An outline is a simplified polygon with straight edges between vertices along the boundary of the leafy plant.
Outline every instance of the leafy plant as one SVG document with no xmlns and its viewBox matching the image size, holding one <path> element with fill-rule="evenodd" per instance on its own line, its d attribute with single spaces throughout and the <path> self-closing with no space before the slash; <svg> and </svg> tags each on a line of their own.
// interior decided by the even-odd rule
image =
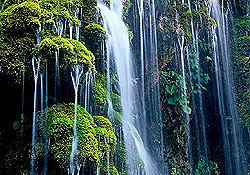
<svg viewBox="0 0 250 175">
<path fill-rule="evenodd" d="M 199 159 L 197 166 L 197 168 L 195 170 L 194 175 L 218 175 L 220 174 L 218 164 L 216 162 L 210 161 L 208 162 L 208 166 L 205 159 L 204 158 L 200 158 L 202 159 Z"/>
<path fill-rule="evenodd" d="M 185 97 L 184 92 L 184 87 L 185 89 L 183 82 L 183 77 L 180 75 L 179 75 L 173 71 L 167 72 L 162 71 L 161 73 L 163 77 L 162 79 L 163 85 L 164 83 L 165 89 L 164 87 L 167 97 L 168 95 L 168 104 L 173 105 L 180 105 L 183 112 L 187 114 L 191 114 L 192 111 L 190 107 L 188 106 L 189 102 Z"/>
</svg>

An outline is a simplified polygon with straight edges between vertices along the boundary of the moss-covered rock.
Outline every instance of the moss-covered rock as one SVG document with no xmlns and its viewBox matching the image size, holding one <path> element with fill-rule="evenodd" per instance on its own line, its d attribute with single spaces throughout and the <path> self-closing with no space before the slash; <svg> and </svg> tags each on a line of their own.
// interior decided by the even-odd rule
<svg viewBox="0 0 250 175">
<path fill-rule="evenodd" d="M 98 146 L 101 151 L 106 152 L 112 152 L 110 151 L 115 150 L 116 142 L 116 137 L 113 131 L 113 129 L 112 125 L 108 119 L 101 116 L 95 116 L 94 119 L 94 123 L 97 125 L 96 130 L 96 137 L 99 138 L 104 138 L 104 140 L 100 140 L 98 143 Z"/>
<path fill-rule="evenodd" d="M 105 40 L 107 36 L 106 33 L 106 32 L 103 27 L 98 24 L 92 23 L 91 23 L 84 28 L 84 33 L 83 33 L 85 37 L 86 41 L 94 43 L 99 42 Z"/>
<path fill-rule="evenodd" d="M 60 1 L 54 0 L 45 0 L 41 1 L 35 0 L 9 0 L 1 3 L 3 10 L 0 14 L 0 36 L 1 40 L 4 44 L 0 46 L 0 65 L 5 72 L 13 75 L 20 76 L 20 71 L 24 65 L 30 69 L 31 69 L 31 60 L 34 53 L 37 54 L 38 49 L 40 51 L 38 57 L 40 58 L 41 68 L 43 67 L 43 63 L 47 61 L 51 58 L 55 58 L 55 50 L 60 48 L 60 58 L 64 58 L 60 62 L 60 67 L 64 68 L 69 65 L 74 64 L 81 64 L 86 70 L 90 69 L 95 70 L 94 61 L 95 63 L 95 56 L 86 47 L 82 40 L 78 41 L 67 39 L 69 35 L 68 24 L 80 26 L 81 34 L 85 26 L 91 26 L 95 20 L 97 11 L 96 12 L 97 0 L 91 0 L 84 1 L 78 0 L 64 0 Z M 35 34 L 39 28 L 39 32 L 42 42 L 40 46 L 34 49 L 37 43 L 37 39 Z M 102 27 L 96 24 L 95 27 L 101 30 L 95 30 L 96 35 L 105 33 L 102 29 Z M 80 12 L 78 16 L 74 13 L 77 11 Z M 91 31 L 94 27 L 90 28 Z M 61 37 L 56 37 L 60 35 Z"/>
<path fill-rule="evenodd" d="M 65 67 L 73 65 L 79 64 L 85 68 L 85 72 L 86 72 L 90 69 L 94 71 L 95 71 L 95 58 L 92 52 L 91 52 L 85 47 L 83 43 L 80 42 L 73 39 L 68 39 L 60 37 L 51 37 L 53 38 L 49 38 L 43 39 L 38 47 L 38 52 L 39 50 L 40 55 L 42 55 L 42 60 L 46 62 L 49 58 L 55 58 L 55 51 L 58 51 L 63 52 L 62 57 L 59 57 L 62 66 L 60 67 Z"/>
<path fill-rule="evenodd" d="M 233 43 L 231 48 L 234 66 L 234 73 L 236 77 L 235 80 L 237 96 L 236 97 L 239 110 L 242 123 L 248 128 L 250 127 L 250 105 L 249 101 L 250 97 L 250 93 L 249 89 L 250 85 L 250 54 L 249 56 L 250 48 L 250 36 L 249 38 L 248 34 L 250 31 L 250 17 L 248 16 L 242 16 L 242 17 L 234 19 L 234 28 L 231 29 L 232 35 L 232 39 L 231 37 L 232 43 Z"/>
<path fill-rule="evenodd" d="M 112 155 L 116 145 L 116 138 L 113 129 L 112 125 L 109 120 L 101 116 L 92 117 L 85 109 L 78 105 L 77 112 L 77 125 L 78 145 L 79 155 L 78 157 L 80 164 L 100 164 L 103 160 L 103 156 L 108 152 Z M 74 104 L 58 104 L 60 105 L 55 105 L 47 109 L 44 113 L 47 117 L 47 119 L 43 126 L 39 127 L 42 129 L 42 133 L 46 133 L 46 125 L 48 128 L 48 136 L 50 140 L 50 145 L 51 147 L 50 152 L 54 160 L 59 164 L 62 169 L 67 169 L 70 155 L 71 151 L 71 147 L 73 136 L 74 114 Z"/>
<path fill-rule="evenodd" d="M 102 47 L 107 35 L 106 36 L 106 32 L 103 27 L 98 24 L 92 23 L 91 23 L 84 27 L 83 32 L 83 40 L 86 45 L 98 58 L 102 59 L 103 52 Z"/>
<path fill-rule="evenodd" d="M 1 12 L 0 18 L 1 24 L 0 22 L 1 31 L 5 33 L 7 35 L 18 35 L 22 34 L 26 32 L 33 32 L 40 26 L 41 26 L 39 19 L 41 11 L 39 4 L 36 2 L 28 1 L 26 1 L 20 4 L 14 4 L 9 7 L 2 13 Z"/>
<path fill-rule="evenodd" d="M 104 76 L 98 73 L 96 73 L 94 84 L 94 90 L 95 104 L 98 116 L 99 115 L 103 115 L 104 108 L 105 104 L 109 103 L 108 102 L 108 93 L 107 89 L 105 85 Z"/>
<path fill-rule="evenodd" d="M 112 93 L 111 98 L 114 110 L 118 112 L 122 112 L 121 101 L 121 100 L 120 96 L 114 93 Z"/>
</svg>

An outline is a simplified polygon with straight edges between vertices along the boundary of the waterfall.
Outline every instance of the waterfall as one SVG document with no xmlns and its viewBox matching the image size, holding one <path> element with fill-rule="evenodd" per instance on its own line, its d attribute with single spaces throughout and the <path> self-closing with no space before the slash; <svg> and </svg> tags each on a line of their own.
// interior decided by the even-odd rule
<svg viewBox="0 0 250 175">
<path fill-rule="evenodd" d="M 238 113 L 235 102 L 234 91 L 234 82 L 232 70 L 231 60 L 229 51 L 228 26 L 228 12 L 224 13 L 224 6 L 219 4 L 219 1 L 214 0 L 210 0 L 211 12 L 217 23 L 217 28 L 213 30 L 212 40 L 213 48 L 214 59 L 217 89 L 219 112 L 221 119 L 222 135 L 223 141 L 224 163 L 225 164 L 226 174 L 230 175 L 235 174 L 246 174 L 246 165 L 245 163 L 246 159 L 243 146 L 242 133 L 242 129 L 239 122 L 239 118 Z"/>
<path fill-rule="evenodd" d="M 136 0 L 134 5 L 137 7 L 136 14 L 138 14 L 138 25 L 135 21 L 135 37 L 136 39 L 134 45 L 135 50 L 138 50 L 138 57 L 139 63 L 137 63 L 140 67 L 137 68 L 139 75 L 137 84 L 140 85 L 140 89 L 138 92 L 138 103 L 141 103 L 140 107 L 141 109 L 141 115 L 144 116 L 142 120 L 137 124 L 139 128 L 139 132 L 142 137 L 144 141 L 145 147 L 149 149 L 151 154 L 157 162 L 162 162 L 163 154 L 163 143 L 162 122 L 160 104 L 159 72 L 158 66 L 157 45 L 156 23 L 155 14 L 155 7 L 154 0 L 150 1 Z M 148 139 L 149 135 L 152 138 Z"/>
<path fill-rule="evenodd" d="M 144 32 L 143 17 L 144 7 L 143 0 L 137 0 L 138 9 L 139 17 L 139 22 L 140 42 L 140 53 L 141 69 L 141 93 L 142 91 L 141 95 L 142 109 L 143 115 L 146 115 L 145 106 L 145 81 L 144 74 L 145 76 L 144 63 Z"/>
<path fill-rule="evenodd" d="M 40 90 L 41 90 L 40 94 L 41 92 L 40 96 L 41 94 L 40 101 L 40 106 L 41 104 L 40 108 L 41 118 L 41 123 L 43 123 L 43 99 L 44 101 L 43 96 L 44 96 L 43 89 L 43 75 L 44 74 L 40 73 Z"/>
<path fill-rule="evenodd" d="M 34 57 L 32 60 L 33 71 L 34 73 L 34 99 L 33 116 L 32 133 L 32 145 L 31 162 L 31 175 L 34 175 L 35 173 L 35 158 L 36 160 L 35 155 L 36 157 L 35 152 L 36 140 L 36 121 L 37 105 L 37 84 L 38 78 L 39 66 L 39 62 L 36 61 Z"/>
<path fill-rule="evenodd" d="M 71 24 L 69 24 L 70 34 L 70 39 L 73 39 L 73 25 Z"/>
<path fill-rule="evenodd" d="M 103 19 L 104 27 L 107 33 L 108 38 L 106 42 L 106 46 L 109 50 L 110 58 L 113 58 L 117 73 L 119 83 L 121 100 L 122 110 L 122 121 L 124 138 L 126 150 L 128 174 L 134 175 L 137 171 L 140 175 L 143 171 L 138 164 L 138 158 L 142 160 L 147 175 L 156 175 L 160 174 L 154 163 L 151 158 L 144 144 L 145 141 L 142 139 L 135 125 L 135 120 L 139 120 L 141 118 L 136 119 L 135 117 L 142 114 L 140 106 L 136 102 L 134 98 L 136 94 L 135 84 L 133 83 L 133 79 L 137 77 L 135 67 L 131 65 L 133 61 L 131 55 L 128 31 L 122 19 L 122 2 L 118 0 L 113 1 L 111 0 L 110 5 L 110 9 L 101 2 L 98 3 L 98 7 L 100 8 Z M 145 117 L 144 115 L 139 117 Z"/>
<path fill-rule="evenodd" d="M 75 26 L 76 30 L 76 40 L 79 41 L 80 35 L 80 25 L 77 25 Z M 79 13 L 79 8 L 77 8 L 75 14 L 75 18 L 78 19 Z"/>
<path fill-rule="evenodd" d="M 111 99 L 111 73 L 110 71 L 111 67 L 111 61 L 110 52 L 111 54 L 109 47 L 106 48 L 107 56 L 107 73 L 106 77 L 107 79 L 107 83 L 108 99 L 108 116 L 110 121 L 113 122 L 113 105 Z M 107 38 L 107 43 L 109 43 L 110 37 Z M 104 58 L 105 56 L 105 52 L 103 56 Z"/>
<path fill-rule="evenodd" d="M 48 129 L 47 125 L 43 127 L 45 127 L 45 132 L 44 136 L 45 134 L 44 143 L 44 151 L 45 149 L 44 153 L 45 151 L 44 158 L 44 167 L 43 174 L 45 175 L 47 174 L 48 164 Z M 45 81 L 45 109 L 49 108 L 48 107 L 48 64 L 46 61 L 45 66 L 45 76 L 46 74 Z M 46 122 L 47 118 L 47 114 L 45 114 L 45 119 L 44 119 Z"/>
<path fill-rule="evenodd" d="M 181 38 L 178 38 L 179 47 L 180 47 L 181 64 L 182 72 L 183 90 L 184 105 L 185 111 L 185 118 L 187 130 L 188 144 L 188 151 L 189 161 L 191 168 L 191 174 L 193 174 L 194 165 L 193 160 L 192 143 L 192 137 L 190 123 L 190 116 L 187 110 L 188 108 L 188 104 L 187 89 L 186 78 L 185 71 L 185 67 L 184 54 L 185 56 L 184 49 L 184 44 L 185 40 L 184 36 L 181 36 Z"/>
<path fill-rule="evenodd" d="M 80 166 L 79 166 L 78 162 L 76 162 L 75 158 L 77 158 L 78 154 L 78 144 L 77 127 L 76 125 L 77 121 L 77 110 L 78 92 L 78 88 L 80 81 L 80 79 L 83 73 L 83 70 L 81 66 L 79 65 L 74 65 L 72 69 L 71 76 L 74 88 L 75 94 L 75 106 L 74 123 L 74 134 L 72 144 L 72 148 L 70 156 L 70 173 L 73 175 L 78 174 L 80 170 Z"/>
<path fill-rule="evenodd" d="M 57 103 L 58 99 L 57 99 L 59 95 L 60 87 L 60 77 L 59 62 L 59 50 L 58 48 L 55 52 L 55 103 Z"/>
<path fill-rule="evenodd" d="M 80 98 L 80 105 L 84 107 L 87 111 L 91 113 L 91 102 L 90 104 L 91 96 L 91 92 L 93 84 L 94 77 L 92 71 L 90 70 L 86 73 L 85 78 L 85 79 L 82 84 Z"/>
<path fill-rule="evenodd" d="M 25 65 L 23 65 L 22 76 L 22 99 L 21 114 L 21 134 L 19 135 L 23 136 L 24 126 L 24 103 L 25 89 Z"/>
<path fill-rule="evenodd" d="M 32 131 L 32 140 L 31 157 L 31 169 L 30 174 L 33 175 L 35 174 L 35 170 L 36 152 L 35 148 L 36 146 L 36 124 L 37 120 L 36 116 L 37 110 L 37 86 L 39 74 L 40 62 L 39 57 L 37 58 L 38 57 L 34 55 L 32 59 L 32 66 L 34 78 L 34 97 L 33 114 Z M 41 33 L 41 29 L 40 27 L 36 33 L 37 45 L 39 45 L 41 41 L 40 35 Z"/>
<path fill-rule="evenodd" d="M 97 171 L 96 169 L 97 173 L 95 174 L 100 175 L 100 168 L 98 164 L 97 167 Z"/>
<path fill-rule="evenodd" d="M 197 147 L 199 152 L 201 153 L 200 158 L 205 158 L 206 167 L 208 167 L 208 161 L 209 159 L 208 154 L 207 133 L 206 134 L 205 116 L 203 108 L 203 92 L 200 86 L 198 88 L 198 99 L 196 96 L 193 91 L 192 94 L 192 102 L 193 112 L 195 120 L 197 140 Z M 192 16 L 190 21 L 191 29 L 192 41 L 193 47 L 192 47 L 194 52 L 196 65 L 195 70 L 198 78 L 198 82 L 193 81 L 191 74 L 191 69 L 190 65 L 189 52 L 187 53 L 188 57 L 189 70 L 190 74 L 190 83 L 193 84 L 198 83 L 199 86 L 201 83 L 201 69 L 199 51 L 199 35 L 198 33 L 199 25 L 197 22 L 196 28 L 194 27 L 193 16 Z M 188 0 L 189 10 L 192 14 L 192 7 L 190 1 L 191 0 Z M 195 4 L 196 8 L 197 11 L 197 4 Z"/>
<path fill-rule="evenodd" d="M 60 84 L 60 66 L 59 62 L 60 58 L 60 52 L 59 47 L 55 52 L 55 90 L 54 88 L 55 92 L 55 103 L 57 103 L 58 102 L 60 98 L 59 99 L 60 89 L 61 87 L 60 86 L 61 82 Z M 55 27 L 56 31 L 58 36 L 61 37 L 63 32 L 64 24 L 63 22 L 57 21 L 54 27 Z"/>
</svg>

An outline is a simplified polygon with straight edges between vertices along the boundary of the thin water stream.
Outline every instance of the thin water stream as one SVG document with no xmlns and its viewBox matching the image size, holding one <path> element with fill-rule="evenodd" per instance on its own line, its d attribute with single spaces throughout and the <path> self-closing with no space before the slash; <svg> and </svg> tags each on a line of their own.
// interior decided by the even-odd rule
<svg viewBox="0 0 250 175">
<path fill-rule="evenodd" d="M 212 39 L 214 59 L 217 89 L 219 112 L 221 119 L 221 125 L 223 142 L 224 162 L 227 175 L 236 174 L 246 174 L 246 165 L 245 163 L 246 159 L 243 146 L 242 133 L 242 129 L 240 125 L 238 113 L 237 109 L 235 105 L 234 82 L 232 70 L 231 59 L 229 49 L 228 16 L 230 15 L 224 6 L 223 1 L 221 5 L 218 1 L 214 0 L 210 0 L 210 6 L 212 15 L 215 19 L 217 23 L 217 28 L 215 28 L 213 32 Z"/>
</svg>

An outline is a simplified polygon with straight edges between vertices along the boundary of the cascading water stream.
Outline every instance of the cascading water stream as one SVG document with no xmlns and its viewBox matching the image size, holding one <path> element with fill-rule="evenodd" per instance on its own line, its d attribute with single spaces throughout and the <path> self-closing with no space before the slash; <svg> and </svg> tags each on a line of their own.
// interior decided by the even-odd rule
<svg viewBox="0 0 250 175">
<path fill-rule="evenodd" d="M 107 83 L 108 99 L 108 116 L 109 120 L 113 123 L 113 114 L 114 116 L 113 112 L 114 108 L 113 110 L 113 105 L 111 99 L 111 75 L 112 77 L 111 73 L 112 61 L 110 55 L 110 48 L 107 47 L 106 50 L 107 69 L 107 73 L 106 77 L 107 79 Z M 103 43 L 103 58 L 105 58 L 105 43 Z M 110 37 L 108 35 L 107 40 L 107 42 L 111 42 L 109 41 Z"/>
<path fill-rule="evenodd" d="M 206 126 L 205 126 L 205 115 L 203 110 L 203 98 L 202 98 L 202 94 L 203 94 L 201 87 L 200 86 L 198 87 L 198 98 L 195 96 L 195 94 L 192 92 L 192 105 L 194 109 L 193 111 L 196 123 L 196 134 L 197 134 L 198 143 L 197 144 L 198 151 L 202 151 L 200 152 L 203 159 L 203 157 L 205 158 L 206 165 L 208 167 L 208 145 L 207 145 Z M 191 17 L 190 25 L 191 25 L 191 35 L 192 35 L 193 51 L 194 51 L 195 58 L 195 64 L 196 64 L 195 69 L 198 78 L 198 83 L 199 86 L 201 84 L 201 66 L 200 66 L 200 59 L 199 58 L 198 28 L 199 28 L 199 24 L 197 23 L 196 28 L 194 28 L 193 16 Z M 189 10 L 192 13 L 192 6 L 190 0 L 188 0 Z M 189 59 L 189 56 L 188 56 L 189 72 L 191 73 L 191 68 L 190 68 L 190 59 Z M 191 75 L 190 75 L 190 82 L 192 84 L 197 82 L 193 82 Z M 196 11 L 198 7 L 195 3 Z M 189 55 L 189 51 L 188 51 L 188 55 Z M 201 132 L 200 132 L 201 129 Z"/>
<path fill-rule="evenodd" d="M 186 118 L 185 119 L 187 127 L 188 146 L 188 150 L 189 160 L 191 168 L 191 174 L 193 174 L 194 165 L 193 160 L 192 143 L 192 137 L 190 123 L 190 117 L 187 111 L 188 106 L 187 91 L 186 76 L 185 72 L 185 68 L 184 55 L 185 55 L 184 48 L 184 44 L 185 40 L 184 36 L 180 36 L 182 37 L 178 38 L 178 41 L 180 49 L 181 62 L 182 72 L 183 90 L 184 106 L 186 112 L 185 115 Z"/>
<path fill-rule="evenodd" d="M 69 24 L 70 34 L 70 39 L 74 38 L 73 37 L 73 25 L 71 24 Z"/>
<path fill-rule="evenodd" d="M 145 106 L 145 80 L 144 76 L 145 72 L 144 63 L 144 28 L 143 19 L 144 5 L 143 0 L 137 0 L 137 4 L 139 13 L 139 22 L 140 40 L 140 53 L 141 69 L 141 88 L 142 88 L 141 92 L 142 109 L 143 115 L 146 115 Z"/>
<path fill-rule="evenodd" d="M 122 19 L 122 2 L 118 0 L 114 1 L 111 0 L 110 5 L 110 9 L 101 2 L 98 3 L 98 7 L 100 8 L 103 19 L 104 27 L 107 33 L 108 38 L 106 42 L 107 46 L 106 46 L 109 50 L 110 58 L 113 58 L 116 67 L 120 89 L 121 103 L 123 111 L 122 112 L 122 117 L 123 131 L 126 150 L 128 173 L 132 175 L 141 172 L 139 167 L 137 166 L 138 162 L 135 155 L 138 155 L 143 162 L 146 174 L 149 175 L 158 175 L 159 173 L 145 147 L 143 141 L 136 128 L 134 122 L 133 116 L 138 115 L 139 111 L 138 105 L 133 97 L 135 96 L 135 90 L 133 84 L 133 73 L 135 73 L 131 66 L 132 60 L 130 49 L 129 38 L 127 29 Z"/>
<path fill-rule="evenodd" d="M 39 61 L 35 60 L 35 58 L 33 58 L 32 61 L 33 70 L 34 74 L 34 88 L 35 86 L 34 95 L 34 105 L 33 116 L 32 133 L 32 144 L 31 161 L 31 175 L 34 175 L 35 173 L 35 160 L 36 158 L 35 156 L 36 152 L 35 154 L 36 134 L 36 121 L 37 105 L 37 84 L 38 80 L 39 66 L 40 65 Z"/>
<path fill-rule="evenodd" d="M 141 113 L 139 114 L 144 116 L 136 125 L 142 138 L 144 142 L 145 147 L 150 150 L 150 153 L 158 163 L 162 162 L 163 152 L 163 145 L 162 122 L 160 104 L 159 74 L 158 64 L 157 47 L 156 23 L 155 16 L 155 7 L 154 0 L 148 1 L 140 0 L 136 0 L 134 4 L 137 8 L 134 13 L 138 15 L 138 19 L 139 23 L 135 22 L 134 26 L 135 30 L 135 36 L 134 49 L 138 51 L 138 60 L 140 61 L 139 65 L 137 69 L 139 75 L 137 83 L 140 87 L 139 93 L 137 103 L 140 103 Z M 149 135 L 152 139 L 147 139 Z M 140 45 L 136 44 L 140 42 Z M 148 128 L 152 128 L 149 131 Z"/>
<path fill-rule="evenodd" d="M 22 99 L 21 114 L 21 131 L 20 135 L 23 136 L 24 124 L 24 104 L 25 90 L 25 65 L 23 65 L 22 76 Z"/>
<path fill-rule="evenodd" d="M 60 66 L 59 62 L 60 58 L 59 56 L 60 52 L 59 47 L 57 50 L 56 48 L 55 55 L 55 85 L 54 89 L 55 93 L 54 91 L 55 97 L 55 103 L 57 103 L 59 99 L 58 99 L 60 92 Z M 64 23 L 60 21 L 57 21 L 55 25 L 54 26 L 54 27 L 56 31 L 58 36 L 61 37 L 63 32 L 64 27 Z"/>
<path fill-rule="evenodd" d="M 91 92 L 93 84 L 94 78 L 94 76 L 91 70 L 89 70 L 85 75 L 85 79 L 82 84 L 80 96 L 80 105 L 84 107 L 87 111 L 91 113 L 91 102 L 90 104 L 91 98 Z"/>
<path fill-rule="evenodd" d="M 38 58 L 34 55 L 32 59 L 32 65 L 34 77 L 34 99 L 33 114 L 32 131 L 32 140 L 31 157 L 31 169 L 30 174 L 33 175 L 35 174 L 35 170 L 36 152 L 35 148 L 36 144 L 36 124 L 37 118 L 36 120 L 37 110 L 37 86 L 39 74 L 40 62 L 39 58 Z M 41 41 L 40 35 L 41 33 L 41 29 L 40 27 L 36 33 L 37 46 L 38 45 L 39 45 Z"/>
<path fill-rule="evenodd" d="M 80 79 L 83 73 L 83 68 L 79 65 L 74 65 L 72 69 L 71 76 L 74 88 L 75 94 L 75 106 L 74 123 L 74 134 L 72 144 L 72 148 L 70 156 L 70 173 L 73 175 L 78 174 L 80 171 L 81 166 L 79 164 L 75 159 L 77 159 L 78 153 L 78 144 L 77 127 L 77 113 L 78 89 L 80 81 Z"/>
<path fill-rule="evenodd" d="M 44 144 L 44 167 L 43 174 L 45 175 L 47 174 L 48 164 L 48 151 L 49 147 L 48 142 L 49 144 L 48 139 L 48 129 L 47 125 L 44 125 L 45 129 Z M 48 64 L 46 61 L 45 66 L 45 76 L 46 74 L 45 81 L 45 109 L 48 109 Z M 45 114 L 45 117 L 44 119 L 46 122 L 47 118 L 47 114 Z"/>
<path fill-rule="evenodd" d="M 70 173 L 73 175 L 77 174 L 78 175 L 79 175 L 80 171 L 82 165 L 79 164 L 79 162 L 77 162 L 79 152 L 78 149 L 78 145 L 77 126 L 77 114 L 78 94 L 78 88 L 80 83 L 80 79 L 83 73 L 83 67 L 79 65 L 73 65 L 72 67 L 71 76 L 75 93 L 75 105 L 74 124 L 74 134 L 73 138 L 71 151 L 70 158 Z M 86 110 L 88 104 L 87 104 L 89 97 L 89 89 L 90 79 L 89 75 L 93 76 L 91 71 L 88 71 L 86 77 L 86 85 L 84 101 L 84 106 Z M 76 25 L 76 40 L 79 41 L 80 33 L 80 26 L 78 25 Z M 73 25 L 70 24 L 70 39 L 72 39 L 73 35 Z M 79 9 L 77 9 L 75 15 L 75 16 L 78 20 L 79 13 Z"/>
<path fill-rule="evenodd" d="M 229 50 L 228 27 L 228 13 L 224 13 L 223 1 L 221 6 L 219 1 L 214 0 L 210 0 L 210 6 L 212 15 L 215 19 L 217 23 L 217 28 L 213 30 L 212 40 L 215 68 L 216 79 L 218 100 L 219 109 L 219 113 L 221 118 L 221 125 L 223 142 L 224 162 L 227 175 L 236 174 L 246 174 L 246 166 L 245 162 L 246 160 L 243 146 L 242 133 L 242 129 L 239 122 L 239 118 L 238 113 L 235 102 L 234 91 L 234 82 L 231 63 Z"/>
<path fill-rule="evenodd" d="M 41 119 L 41 123 L 43 123 L 43 119 L 44 121 L 43 116 L 43 104 L 44 100 L 43 85 L 43 75 L 44 74 L 40 73 L 40 90 L 41 90 L 40 94 L 41 92 L 40 96 L 41 94 L 40 99 L 40 107 Z"/>
<path fill-rule="evenodd" d="M 55 101 L 56 103 L 58 99 L 57 98 L 59 97 L 60 85 L 60 77 L 59 62 L 59 47 L 55 52 Z"/>
</svg>

